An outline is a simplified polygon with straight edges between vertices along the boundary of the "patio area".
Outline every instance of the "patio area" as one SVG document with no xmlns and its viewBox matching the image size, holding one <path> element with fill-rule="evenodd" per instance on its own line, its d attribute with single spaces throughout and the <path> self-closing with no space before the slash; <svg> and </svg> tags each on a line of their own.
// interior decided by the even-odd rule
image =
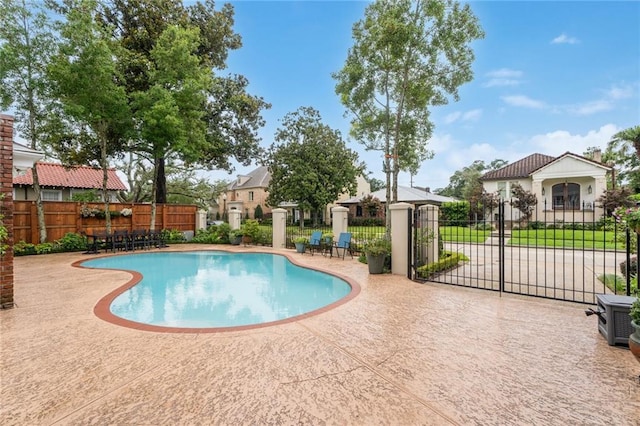
<svg viewBox="0 0 640 426">
<path fill-rule="evenodd" d="M 597 331 L 596 318 L 584 316 L 584 305 L 432 284 L 419 284 L 395 275 L 369 276 L 366 265 L 350 260 L 296 254 L 293 250 L 278 250 L 239 247 L 233 250 L 285 253 L 297 263 L 348 276 L 360 283 L 362 291 L 356 298 L 330 311 L 295 322 L 250 330 L 202 334 L 155 333 L 124 328 L 102 321 L 93 314 L 94 305 L 109 292 L 131 279 L 128 272 L 74 268 L 71 263 L 91 256 L 77 253 L 15 258 L 15 309 L 0 311 L 0 418 L 3 425 L 100 424 L 342 424 L 445 425 L 640 425 L 640 366 L 626 348 L 611 347 Z M 217 246 L 183 245 L 168 250 L 213 249 Z"/>
</svg>

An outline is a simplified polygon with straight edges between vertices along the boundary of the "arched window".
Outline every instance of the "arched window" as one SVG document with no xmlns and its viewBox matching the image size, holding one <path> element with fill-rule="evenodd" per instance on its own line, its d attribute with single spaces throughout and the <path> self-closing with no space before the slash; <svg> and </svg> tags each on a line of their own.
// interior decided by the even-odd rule
<svg viewBox="0 0 640 426">
<path fill-rule="evenodd" d="M 575 183 L 562 183 L 553 185 L 552 190 L 553 210 L 580 210 L 580 185 Z"/>
</svg>

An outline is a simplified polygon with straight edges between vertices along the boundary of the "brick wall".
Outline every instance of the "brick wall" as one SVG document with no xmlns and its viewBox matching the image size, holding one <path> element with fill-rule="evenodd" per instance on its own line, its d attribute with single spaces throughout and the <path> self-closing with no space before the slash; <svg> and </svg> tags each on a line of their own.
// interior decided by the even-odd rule
<svg viewBox="0 0 640 426">
<path fill-rule="evenodd" d="M 13 143 L 13 117 L 0 114 L 0 193 L 6 194 L 0 203 L 0 212 L 4 215 L 3 222 L 9 233 L 9 247 L 5 255 L 0 258 L 0 308 L 10 308 L 14 306 L 13 283 L 13 202 L 12 197 Z"/>
</svg>

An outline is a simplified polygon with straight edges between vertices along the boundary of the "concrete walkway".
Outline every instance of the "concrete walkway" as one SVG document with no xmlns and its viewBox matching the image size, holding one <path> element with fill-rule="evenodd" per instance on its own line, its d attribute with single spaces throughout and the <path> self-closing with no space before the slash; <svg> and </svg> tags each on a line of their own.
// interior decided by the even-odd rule
<svg viewBox="0 0 640 426">
<path fill-rule="evenodd" d="M 513 296 L 434 284 L 418 284 L 394 275 L 368 276 L 366 266 L 355 261 L 296 254 L 291 250 L 273 251 L 286 254 L 301 264 L 352 277 L 363 287 L 358 297 L 328 312 L 291 323 L 259 329 L 212 334 L 173 334 L 139 331 L 106 323 L 93 315 L 93 306 L 106 294 L 129 280 L 129 272 L 77 269 L 70 264 L 87 256 L 73 253 L 16 258 L 16 309 L 0 311 L 0 422 L 4 425 L 52 425 L 123 424 L 170 425 L 212 424 L 229 425 L 255 424 L 532 425 L 640 425 L 640 366 L 626 348 L 610 347 L 598 332 L 595 317 L 584 317 L 584 305 Z M 172 249 L 210 249 L 214 246 L 174 246 Z"/>
</svg>

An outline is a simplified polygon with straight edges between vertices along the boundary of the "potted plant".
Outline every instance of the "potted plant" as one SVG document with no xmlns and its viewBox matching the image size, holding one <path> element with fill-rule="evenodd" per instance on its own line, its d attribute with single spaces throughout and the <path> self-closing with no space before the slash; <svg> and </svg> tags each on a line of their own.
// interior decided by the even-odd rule
<svg viewBox="0 0 640 426">
<path fill-rule="evenodd" d="M 629 347 L 632 353 L 635 357 L 640 363 L 640 290 L 635 291 L 637 295 L 631 306 L 630 313 L 631 320 L 631 324 L 635 332 L 629 336 Z M 636 276 L 635 280 L 639 279 Z"/>
<path fill-rule="evenodd" d="M 246 244 L 250 243 L 257 239 L 260 233 L 260 226 L 258 221 L 251 219 L 247 219 L 242 225 L 240 229 L 242 234 L 242 243 Z"/>
<path fill-rule="evenodd" d="M 305 237 L 299 236 L 301 237 L 295 237 L 293 241 L 295 245 L 297 253 L 303 253 L 305 252 L 308 241 L 309 240 Z"/>
<path fill-rule="evenodd" d="M 334 234 L 331 232 L 325 232 L 323 233 L 322 234 L 322 239 L 325 245 L 330 246 L 332 245 L 333 241 Z"/>
<path fill-rule="evenodd" d="M 386 258 L 391 252 L 391 246 L 390 241 L 385 238 L 376 238 L 366 242 L 363 249 L 366 256 L 369 272 L 371 274 L 380 274 L 383 272 Z"/>
<path fill-rule="evenodd" d="M 230 230 L 229 233 L 229 242 L 233 245 L 238 245 L 241 243 L 243 236 L 242 232 L 239 230 Z"/>
</svg>

